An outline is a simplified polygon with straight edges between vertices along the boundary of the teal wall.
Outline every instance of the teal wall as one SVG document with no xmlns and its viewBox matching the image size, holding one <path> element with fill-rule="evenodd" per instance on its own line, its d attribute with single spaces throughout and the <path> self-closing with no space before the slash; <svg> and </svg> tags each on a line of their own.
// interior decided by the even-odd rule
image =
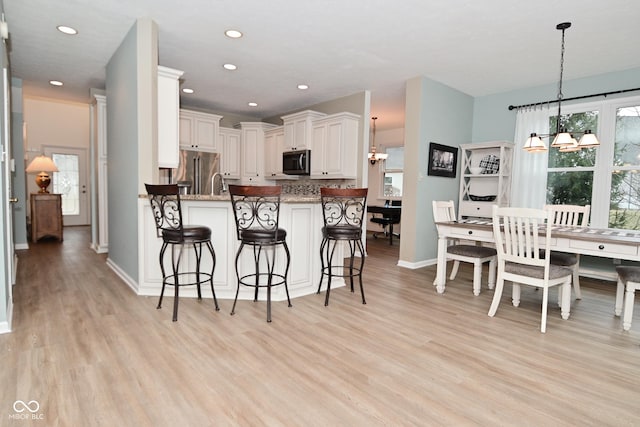
<svg viewBox="0 0 640 427">
<path fill-rule="evenodd" d="M 146 19 L 137 21 L 107 64 L 106 77 L 107 115 L 108 187 L 109 261 L 132 281 L 137 283 L 138 277 L 138 197 L 142 181 L 150 179 L 142 172 L 150 168 L 149 163 L 153 164 L 151 149 L 154 132 L 150 129 L 155 123 L 155 110 L 148 106 L 155 105 L 155 91 L 157 67 L 157 27 L 151 20 Z"/>
<path fill-rule="evenodd" d="M 107 119 L 108 185 L 109 260 L 133 279 L 137 281 L 137 204 L 138 177 L 137 140 L 138 129 L 137 124 L 137 26 L 134 25 L 108 63 L 106 71 Z"/>
<path fill-rule="evenodd" d="M 408 81 L 406 89 L 405 168 L 402 226 L 405 231 L 402 236 L 400 255 L 401 262 L 410 264 L 436 258 L 437 254 L 437 232 L 433 223 L 432 200 L 457 200 L 459 188 L 459 172 L 452 178 L 428 176 L 428 151 L 430 142 L 458 148 L 460 144 L 471 142 L 473 115 L 473 97 L 425 77 L 418 77 Z M 407 233 L 406 230 L 415 230 L 415 233 Z"/>
<path fill-rule="evenodd" d="M 479 142 L 500 140 L 513 141 L 515 129 L 516 110 L 509 111 L 507 106 L 533 103 L 557 99 L 557 82 L 549 85 L 521 89 L 513 91 L 478 97 L 474 101 L 472 142 Z M 563 81 L 563 96 L 567 98 L 592 94 L 640 87 L 640 68 L 610 73 L 573 80 Z M 588 102 L 603 98 L 592 98 L 574 102 Z M 639 91 L 616 96 L 639 95 Z"/>
</svg>

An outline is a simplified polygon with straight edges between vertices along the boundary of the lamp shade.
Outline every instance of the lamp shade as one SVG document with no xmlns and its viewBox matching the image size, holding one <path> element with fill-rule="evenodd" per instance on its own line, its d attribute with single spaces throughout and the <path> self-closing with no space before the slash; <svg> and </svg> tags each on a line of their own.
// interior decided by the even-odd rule
<svg viewBox="0 0 640 427">
<path fill-rule="evenodd" d="M 578 145 L 582 148 L 587 147 L 592 147 L 600 145 L 600 143 L 597 138 L 595 134 L 594 134 L 589 130 L 587 130 L 581 138 Z"/>
<path fill-rule="evenodd" d="M 525 143 L 523 149 L 529 152 L 542 152 L 547 151 L 547 147 L 542 140 L 536 133 L 532 133 Z"/>
<path fill-rule="evenodd" d="M 556 135 L 551 145 L 552 147 L 556 147 L 569 146 L 573 145 L 573 140 L 574 140 L 570 133 L 567 132 L 563 130 L 561 132 Z"/>
<path fill-rule="evenodd" d="M 41 155 L 34 158 L 28 166 L 25 171 L 28 173 L 53 172 L 58 172 L 58 169 L 52 159 L 43 155 Z"/>
<path fill-rule="evenodd" d="M 58 172 L 58 169 L 52 159 L 44 155 L 40 155 L 33 159 L 26 169 L 25 171 L 28 173 L 37 173 L 36 179 L 35 181 L 40 189 L 39 193 L 48 193 L 47 188 L 51 182 L 51 178 L 49 177 L 48 172 Z"/>
</svg>

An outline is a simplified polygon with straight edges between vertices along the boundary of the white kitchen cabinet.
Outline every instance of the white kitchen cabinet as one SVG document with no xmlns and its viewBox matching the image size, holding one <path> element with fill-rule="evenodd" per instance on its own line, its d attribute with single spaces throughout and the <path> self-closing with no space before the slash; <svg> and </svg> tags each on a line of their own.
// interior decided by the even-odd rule
<svg viewBox="0 0 640 427">
<path fill-rule="evenodd" d="M 291 179 L 295 177 L 283 174 L 282 155 L 284 148 L 284 128 L 282 126 L 265 131 L 265 177 L 268 179 Z"/>
<path fill-rule="evenodd" d="M 490 218 L 492 214 L 492 205 L 496 204 L 503 207 L 510 205 L 510 198 L 513 151 L 514 144 L 510 142 L 486 142 L 482 143 L 461 144 L 461 173 L 459 199 L 458 217 L 473 217 Z"/>
<path fill-rule="evenodd" d="M 158 167 L 165 168 L 177 168 L 179 163 L 179 79 L 185 72 L 158 65 L 157 99 L 158 145 L 157 160 L 158 158 Z"/>
<path fill-rule="evenodd" d="M 219 152 L 221 149 L 218 139 L 220 131 L 220 121 L 223 116 L 181 109 L 180 112 L 180 147 L 184 149 L 213 152 Z"/>
<path fill-rule="evenodd" d="M 310 149 L 311 147 L 313 121 L 326 116 L 326 114 L 309 110 L 287 115 L 282 117 L 284 129 L 284 144 L 283 151 L 293 151 Z"/>
<path fill-rule="evenodd" d="M 251 184 L 253 185 L 265 183 L 264 169 L 265 139 L 265 132 L 278 126 L 261 122 L 240 122 L 240 128 L 242 133 L 241 152 L 241 179 L 243 184 Z"/>
<path fill-rule="evenodd" d="M 359 115 L 344 112 L 327 116 L 321 119 L 314 120 L 312 128 L 311 164 L 310 177 L 316 179 L 355 179 L 357 172 L 357 156 Z"/>
<path fill-rule="evenodd" d="M 240 179 L 241 175 L 241 131 L 237 129 L 227 128 L 220 128 L 219 140 L 221 149 L 220 152 L 220 172 L 225 179 Z"/>
</svg>

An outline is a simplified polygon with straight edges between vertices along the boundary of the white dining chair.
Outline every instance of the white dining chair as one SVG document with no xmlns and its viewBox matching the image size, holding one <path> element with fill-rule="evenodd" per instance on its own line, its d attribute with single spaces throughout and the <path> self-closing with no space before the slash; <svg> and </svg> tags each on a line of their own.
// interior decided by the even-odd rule
<svg viewBox="0 0 640 427">
<path fill-rule="evenodd" d="M 634 305 L 635 291 L 640 289 L 640 267 L 634 266 L 617 266 L 616 271 L 618 275 L 616 305 L 616 315 L 620 316 L 621 312 L 620 311 L 621 307 L 618 306 L 618 301 L 622 301 L 622 295 L 624 292 L 624 304 L 623 325 L 623 329 L 628 331 L 631 327 Z"/>
<path fill-rule="evenodd" d="M 590 209 L 590 205 L 581 206 L 577 205 L 544 205 L 544 209 L 548 210 L 552 212 L 552 225 L 578 226 L 585 227 L 588 225 Z M 572 279 L 574 291 L 577 299 L 581 299 L 581 292 L 579 280 L 579 267 L 580 255 L 577 254 L 552 251 L 550 257 L 550 261 L 552 265 L 556 265 L 568 267 L 572 269 Z"/>
<path fill-rule="evenodd" d="M 494 204 L 492 219 L 497 252 L 497 280 L 493 298 L 488 314 L 491 318 L 496 314 L 502 295 L 505 280 L 512 281 L 512 302 L 516 308 L 520 303 L 520 284 L 529 285 L 543 289 L 541 328 L 542 333 L 546 332 L 546 323 L 549 287 L 562 286 L 561 317 L 568 320 L 570 309 L 570 291 L 572 270 L 568 268 L 550 264 L 549 249 L 551 241 L 552 211 L 540 209 L 499 207 Z M 544 234 L 540 235 L 541 230 Z"/>
<path fill-rule="evenodd" d="M 476 245 L 471 242 L 464 244 L 457 241 L 453 241 L 447 247 L 446 259 L 455 261 L 449 279 L 454 280 L 457 274 L 460 262 L 466 262 L 474 264 L 473 291 L 474 295 L 478 296 L 481 291 L 481 286 L 482 264 L 489 262 L 488 288 L 493 290 L 495 282 L 496 251 L 494 248 Z M 454 202 L 450 200 L 448 201 L 433 201 L 432 204 L 434 220 L 436 222 L 456 221 Z"/>
</svg>

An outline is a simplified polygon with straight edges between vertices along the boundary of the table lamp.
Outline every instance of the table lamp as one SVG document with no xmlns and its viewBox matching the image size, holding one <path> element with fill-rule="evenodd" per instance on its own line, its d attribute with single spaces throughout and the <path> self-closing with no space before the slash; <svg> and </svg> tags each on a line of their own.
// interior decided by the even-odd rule
<svg viewBox="0 0 640 427">
<path fill-rule="evenodd" d="M 40 189 L 39 193 L 49 193 L 47 187 L 50 185 L 51 179 L 48 172 L 58 172 L 58 169 L 52 159 L 44 155 L 40 155 L 33 159 L 26 169 L 26 173 L 38 173 L 35 181 Z"/>
</svg>

